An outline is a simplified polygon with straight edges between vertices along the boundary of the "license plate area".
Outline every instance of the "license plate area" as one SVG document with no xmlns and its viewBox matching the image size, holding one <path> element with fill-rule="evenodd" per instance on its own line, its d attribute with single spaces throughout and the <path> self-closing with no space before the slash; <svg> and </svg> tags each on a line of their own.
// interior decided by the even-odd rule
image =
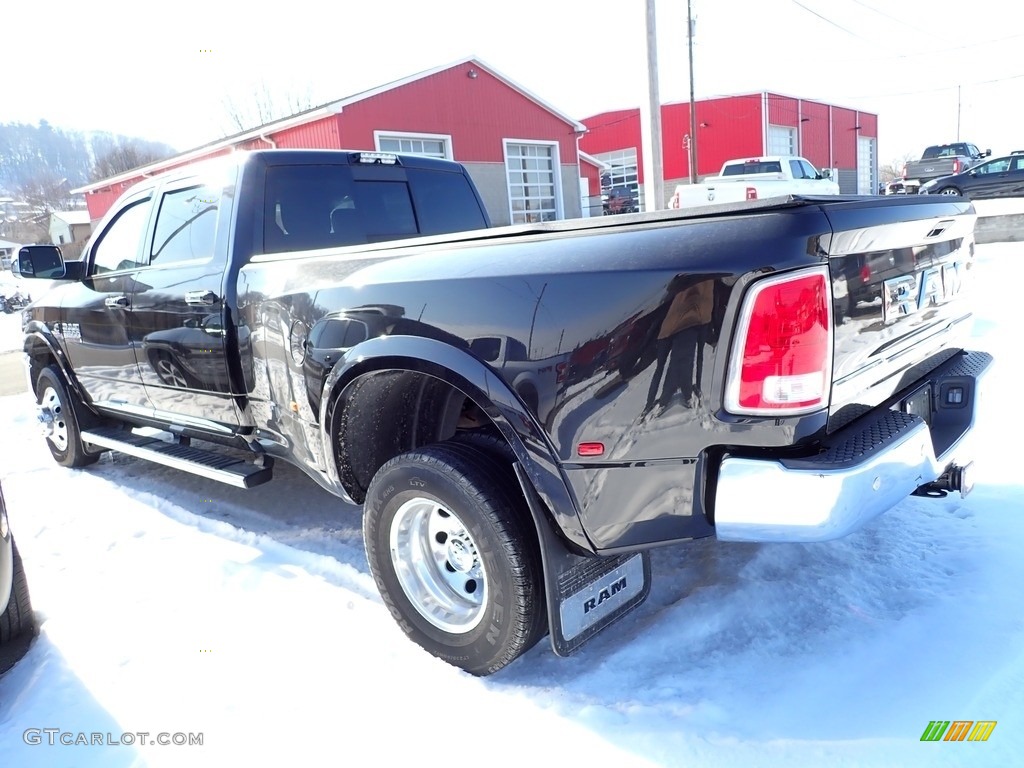
<svg viewBox="0 0 1024 768">
<path fill-rule="evenodd" d="M 928 383 L 919 388 L 898 403 L 896 409 L 905 413 L 919 416 L 931 427 L 934 420 L 934 405 L 932 384 Z"/>
</svg>

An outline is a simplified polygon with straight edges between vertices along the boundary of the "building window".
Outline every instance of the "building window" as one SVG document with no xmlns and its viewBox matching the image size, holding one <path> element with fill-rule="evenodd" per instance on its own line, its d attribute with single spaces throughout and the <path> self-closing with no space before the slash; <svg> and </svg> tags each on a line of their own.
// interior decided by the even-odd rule
<svg viewBox="0 0 1024 768">
<path fill-rule="evenodd" d="M 630 148 L 597 154 L 595 157 L 609 166 L 602 171 L 601 182 L 602 191 L 604 192 L 613 187 L 627 186 L 635 192 L 638 188 L 638 165 L 636 148 Z"/>
<path fill-rule="evenodd" d="M 766 154 L 770 156 L 775 155 L 796 155 L 796 129 L 791 127 L 769 125 L 768 130 L 768 141 Z"/>
<path fill-rule="evenodd" d="M 556 143 L 536 143 L 505 140 L 505 156 L 512 223 L 531 223 L 555 220 L 561 218 L 561 211 L 559 191 L 559 171 L 558 148 Z"/>
<path fill-rule="evenodd" d="M 450 160 L 453 160 L 451 136 L 438 134 L 423 134 L 389 131 L 374 131 L 376 151 L 424 156 Z"/>
</svg>

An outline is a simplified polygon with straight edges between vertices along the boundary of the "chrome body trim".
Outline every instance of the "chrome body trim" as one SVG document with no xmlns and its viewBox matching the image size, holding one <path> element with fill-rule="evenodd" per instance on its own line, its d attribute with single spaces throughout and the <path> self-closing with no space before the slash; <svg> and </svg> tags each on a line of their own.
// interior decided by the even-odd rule
<svg viewBox="0 0 1024 768">
<path fill-rule="evenodd" d="M 95 408 L 134 416 L 170 425 L 166 428 L 173 432 L 175 427 L 196 429 L 215 434 L 230 436 L 236 434 L 233 430 L 221 424 L 210 420 L 192 417 L 182 414 L 131 405 L 127 403 L 114 401 L 95 401 L 93 404 Z"/>
</svg>

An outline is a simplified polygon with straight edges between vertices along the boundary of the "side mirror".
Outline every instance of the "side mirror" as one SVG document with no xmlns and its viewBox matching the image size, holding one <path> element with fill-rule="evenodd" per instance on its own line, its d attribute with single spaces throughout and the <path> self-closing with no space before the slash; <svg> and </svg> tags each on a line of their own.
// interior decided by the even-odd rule
<svg viewBox="0 0 1024 768">
<path fill-rule="evenodd" d="M 987 157 L 991 155 L 992 151 L 991 149 L 986 149 L 983 155 L 985 157 Z"/>
<path fill-rule="evenodd" d="M 29 245 L 21 248 L 18 253 L 17 268 L 21 276 L 27 278 L 50 279 L 63 279 L 66 274 L 66 267 L 59 247 L 52 245 Z"/>
<path fill-rule="evenodd" d="M 832 175 L 832 172 L 830 168 L 822 168 L 818 178 L 830 179 Z"/>
</svg>

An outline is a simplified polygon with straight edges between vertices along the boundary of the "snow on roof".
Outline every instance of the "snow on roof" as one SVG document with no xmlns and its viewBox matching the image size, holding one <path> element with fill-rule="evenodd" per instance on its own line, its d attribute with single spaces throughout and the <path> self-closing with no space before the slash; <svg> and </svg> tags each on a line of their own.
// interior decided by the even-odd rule
<svg viewBox="0 0 1024 768">
<path fill-rule="evenodd" d="M 90 224 L 91 220 L 88 210 L 71 210 L 69 211 L 55 211 L 51 213 L 51 216 L 58 218 L 70 225 Z"/>
</svg>

